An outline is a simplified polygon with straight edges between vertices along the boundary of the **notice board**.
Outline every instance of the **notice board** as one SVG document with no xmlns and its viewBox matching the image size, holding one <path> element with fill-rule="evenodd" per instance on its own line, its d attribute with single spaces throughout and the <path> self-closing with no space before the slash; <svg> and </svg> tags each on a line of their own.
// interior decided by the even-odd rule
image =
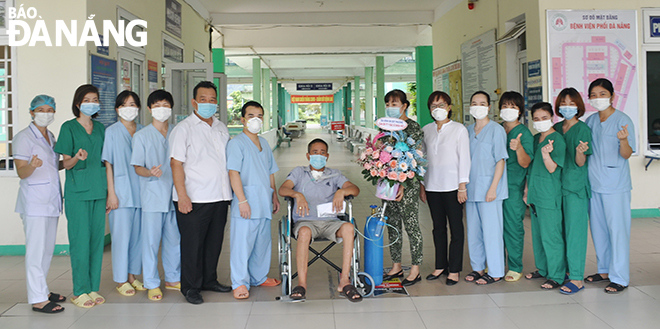
<svg viewBox="0 0 660 329">
<path fill-rule="evenodd" d="M 487 92 L 491 97 L 492 104 L 496 104 L 497 96 L 493 92 L 498 88 L 497 69 L 497 61 L 495 41 L 496 41 L 496 30 L 492 29 L 466 42 L 461 45 L 462 90 L 464 121 L 465 125 L 475 122 L 469 113 L 470 98 L 473 93 L 481 90 Z M 489 117 L 493 120 L 494 107 L 492 105 Z"/>
</svg>

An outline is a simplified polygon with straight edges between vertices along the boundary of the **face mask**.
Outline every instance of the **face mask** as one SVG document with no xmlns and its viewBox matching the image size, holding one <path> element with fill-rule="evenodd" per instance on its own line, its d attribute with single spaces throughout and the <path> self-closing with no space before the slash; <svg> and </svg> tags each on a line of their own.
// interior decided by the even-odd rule
<svg viewBox="0 0 660 329">
<path fill-rule="evenodd" d="M 35 112 L 34 115 L 34 121 L 35 125 L 42 127 L 46 127 L 51 124 L 54 120 L 54 114 L 56 113 Z"/>
<path fill-rule="evenodd" d="M 590 105 L 600 111 L 606 110 L 611 105 L 610 98 L 595 98 L 589 100 Z"/>
<path fill-rule="evenodd" d="M 247 121 L 246 126 L 249 132 L 256 134 L 260 132 L 262 127 L 263 123 L 261 119 L 257 117 L 253 117 Z"/>
<path fill-rule="evenodd" d="M 570 120 L 571 119 L 576 115 L 578 111 L 577 106 L 560 106 L 559 111 L 559 112 L 566 120 Z"/>
<path fill-rule="evenodd" d="M 504 121 L 508 122 L 512 122 L 518 119 L 519 115 L 519 110 L 514 108 L 504 108 L 500 110 L 500 116 Z"/>
<path fill-rule="evenodd" d="M 446 119 L 448 115 L 448 111 L 445 109 L 440 108 L 436 108 L 431 113 L 433 118 L 437 121 L 442 121 Z"/>
<path fill-rule="evenodd" d="M 488 114 L 489 110 L 489 108 L 485 106 L 471 106 L 470 109 L 470 113 L 474 118 L 478 120 L 486 118 Z"/>
<path fill-rule="evenodd" d="M 98 112 L 99 112 L 100 108 L 100 104 L 96 103 L 82 103 L 80 106 L 80 112 L 88 116 L 92 116 Z"/>
<path fill-rule="evenodd" d="M 386 116 L 392 118 L 400 118 L 401 116 L 400 108 L 396 107 L 387 107 L 386 110 Z"/>
<path fill-rule="evenodd" d="M 167 107 L 157 107 L 151 109 L 152 115 L 152 117 L 156 120 L 160 122 L 164 122 L 168 120 L 169 119 L 171 115 L 172 109 Z"/>
<path fill-rule="evenodd" d="M 322 155 L 310 155 L 310 165 L 315 169 L 319 170 L 325 167 L 327 159 L 328 158 Z"/>
<path fill-rule="evenodd" d="M 311 172 L 312 176 L 315 181 L 321 178 L 323 174 L 323 172 L 321 171 L 316 171 L 312 170 Z"/>
<path fill-rule="evenodd" d="M 543 133 L 544 132 L 548 131 L 553 125 L 552 120 L 545 120 L 543 121 L 534 121 L 533 126 L 536 130 Z"/>
<path fill-rule="evenodd" d="M 197 112 L 202 118 L 207 119 L 211 118 L 216 112 L 217 110 L 217 105 L 212 103 L 198 103 L 195 101 L 198 105 Z"/>
<path fill-rule="evenodd" d="M 118 115 L 123 119 L 127 121 L 132 121 L 137 117 L 139 109 L 136 107 L 122 107 L 118 109 Z"/>
</svg>

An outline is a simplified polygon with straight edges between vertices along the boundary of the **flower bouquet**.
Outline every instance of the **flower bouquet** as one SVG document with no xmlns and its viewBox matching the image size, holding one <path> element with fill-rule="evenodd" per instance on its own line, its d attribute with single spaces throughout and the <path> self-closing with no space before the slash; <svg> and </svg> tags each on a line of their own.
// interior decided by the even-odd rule
<svg viewBox="0 0 660 329">
<path fill-rule="evenodd" d="M 402 131 L 388 131 L 379 133 L 372 140 L 366 139 L 366 148 L 360 155 L 357 163 L 363 167 L 362 173 L 367 181 L 371 181 L 374 185 L 378 184 L 376 196 L 385 200 L 395 200 L 400 184 L 408 186 L 416 180 L 422 182 L 426 171 L 426 160 L 421 149 L 421 140 L 414 140 Z"/>
</svg>

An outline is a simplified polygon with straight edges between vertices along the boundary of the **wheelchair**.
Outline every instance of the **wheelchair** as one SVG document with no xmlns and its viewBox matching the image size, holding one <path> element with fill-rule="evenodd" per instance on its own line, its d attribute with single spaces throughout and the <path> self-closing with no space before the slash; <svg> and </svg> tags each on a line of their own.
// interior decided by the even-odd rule
<svg viewBox="0 0 660 329">
<path fill-rule="evenodd" d="M 282 217 L 279 223 L 279 237 L 278 241 L 279 263 L 281 279 L 282 295 L 275 300 L 294 302 L 290 297 L 292 290 L 292 280 L 296 278 L 298 273 L 292 273 L 293 264 L 291 242 L 294 238 L 292 232 L 293 226 L 292 215 L 294 200 L 290 197 L 284 197 L 287 204 L 287 215 Z M 368 273 L 360 272 L 360 242 L 357 233 L 357 227 L 355 227 L 355 234 L 353 250 L 351 262 L 351 270 L 349 274 L 352 283 L 357 289 L 361 296 L 366 297 L 372 296 L 375 288 L 373 284 L 374 280 Z M 308 267 L 318 260 L 322 260 L 341 274 L 342 268 L 331 261 L 325 255 L 336 243 L 327 239 L 317 238 L 313 242 L 331 242 L 318 252 L 310 243 L 309 250 L 315 256 L 308 261 Z M 346 205 L 346 214 L 337 216 L 340 220 L 352 223 L 355 226 L 355 221 L 352 215 L 352 196 L 345 197 Z"/>
</svg>

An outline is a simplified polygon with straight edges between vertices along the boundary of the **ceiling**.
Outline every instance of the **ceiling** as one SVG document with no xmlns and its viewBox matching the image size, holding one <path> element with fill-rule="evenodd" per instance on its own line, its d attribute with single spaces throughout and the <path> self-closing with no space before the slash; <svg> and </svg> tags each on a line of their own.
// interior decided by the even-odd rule
<svg viewBox="0 0 660 329">
<path fill-rule="evenodd" d="M 346 12 L 361 11 L 365 12 L 376 11 L 398 11 L 421 10 L 433 11 L 444 1 L 440 0 L 414 0 L 410 1 L 392 0 L 245 0 L 241 1 L 233 0 L 198 0 L 209 12 L 216 13 L 292 13 L 332 11 L 339 12 Z"/>
</svg>

